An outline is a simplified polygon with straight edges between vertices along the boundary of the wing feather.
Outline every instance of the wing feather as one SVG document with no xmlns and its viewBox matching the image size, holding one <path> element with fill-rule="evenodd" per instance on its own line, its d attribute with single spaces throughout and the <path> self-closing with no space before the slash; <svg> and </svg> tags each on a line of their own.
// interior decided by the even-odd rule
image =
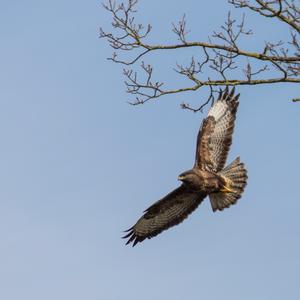
<svg viewBox="0 0 300 300">
<path fill-rule="evenodd" d="M 128 233 L 122 238 L 128 238 L 127 244 L 133 242 L 133 246 L 147 238 L 149 239 L 159 234 L 163 231 L 182 222 L 190 213 L 194 211 L 207 195 L 189 191 L 188 191 L 186 187 L 182 185 L 160 200 L 155 203 L 146 210 L 144 215 L 140 218 L 134 226 L 127 230 Z"/>
<path fill-rule="evenodd" d="M 213 167 L 211 155 L 212 150 L 210 141 L 211 137 L 214 132 L 216 124 L 214 117 L 210 116 L 203 120 L 201 127 L 198 133 L 197 142 L 196 156 L 195 161 L 195 165 L 201 169 L 213 169 Z"/>
<path fill-rule="evenodd" d="M 215 172 L 222 170 L 225 164 L 232 141 L 232 136 L 234 128 L 234 123 L 236 118 L 236 114 L 239 103 L 238 101 L 239 95 L 234 95 L 235 89 L 233 88 L 229 94 L 228 88 L 226 88 L 224 92 L 220 92 L 219 98 L 211 108 L 208 113 L 207 117 L 203 122 L 203 124 L 198 134 L 197 143 L 195 166 L 202 169 L 209 169 Z"/>
</svg>

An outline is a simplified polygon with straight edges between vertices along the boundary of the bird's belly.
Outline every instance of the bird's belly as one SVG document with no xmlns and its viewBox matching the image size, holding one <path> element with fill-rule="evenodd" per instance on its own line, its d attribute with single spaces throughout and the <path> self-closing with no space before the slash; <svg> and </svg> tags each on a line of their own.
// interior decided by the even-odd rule
<svg viewBox="0 0 300 300">
<path fill-rule="evenodd" d="M 203 182 L 204 184 L 204 189 L 208 194 L 211 193 L 218 192 L 222 186 L 222 182 L 220 181 L 218 177 L 214 176 L 210 176 L 206 178 L 205 178 Z"/>
<path fill-rule="evenodd" d="M 219 180 L 211 179 L 202 179 L 202 180 L 194 184 L 189 184 L 189 188 L 194 191 L 199 192 L 203 192 L 208 194 L 216 192 L 220 190 L 220 185 L 218 181 Z"/>
</svg>

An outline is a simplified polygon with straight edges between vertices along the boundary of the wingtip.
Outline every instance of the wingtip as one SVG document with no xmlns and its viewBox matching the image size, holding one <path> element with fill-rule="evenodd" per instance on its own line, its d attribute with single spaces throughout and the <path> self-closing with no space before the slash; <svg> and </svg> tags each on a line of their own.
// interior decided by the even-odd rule
<svg viewBox="0 0 300 300">
<path fill-rule="evenodd" d="M 134 240 L 136 237 L 136 236 L 133 231 L 131 234 L 131 236 L 126 243 L 126 245 L 130 244 L 133 240 L 134 242 Z"/>
<path fill-rule="evenodd" d="M 137 235 L 134 230 L 134 227 L 131 227 L 130 229 L 123 231 L 125 232 L 129 232 L 126 235 L 122 236 L 122 239 L 128 239 L 125 244 L 126 245 L 132 243 L 132 247 L 136 246 L 137 243 L 142 242 L 145 238 L 142 237 Z"/>
<path fill-rule="evenodd" d="M 123 239 L 129 238 L 132 234 L 132 232 L 129 232 L 129 233 L 121 237 Z"/>
<path fill-rule="evenodd" d="M 132 245 L 132 247 L 135 247 L 138 242 L 140 241 L 138 239 L 137 236 Z"/>
<path fill-rule="evenodd" d="M 235 95 L 236 90 L 234 85 L 231 90 L 229 90 L 229 86 L 226 86 L 224 90 L 220 89 L 219 91 L 219 95 L 218 100 L 225 101 L 229 101 L 238 102 L 240 95 L 240 94 Z"/>
<path fill-rule="evenodd" d="M 222 98 L 220 99 L 225 100 L 226 100 L 228 96 L 228 93 L 229 89 L 227 85 L 223 92 Z"/>
<path fill-rule="evenodd" d="M 221 88 L 220 87 L 219 92 L 218 100 L 222 99 L 222 94 L 223 92 Z"/>
<path fill-rule="evenodd" d="M 124 232 L 128 232 L 133 230 L 133 227 L 132 227 L 128 229 L 123 231 Z"/>
</svg>

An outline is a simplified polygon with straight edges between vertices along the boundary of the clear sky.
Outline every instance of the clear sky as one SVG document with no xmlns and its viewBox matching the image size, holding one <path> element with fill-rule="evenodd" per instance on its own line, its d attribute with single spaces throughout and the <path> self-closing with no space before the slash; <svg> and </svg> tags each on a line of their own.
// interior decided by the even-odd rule
<svg viewBox="0 0 300 300">
<path fill-rule="evenodd" d="M 32 1 L 1 0 L 0 21 L 0 187 L 0 298 L 4 300 L 97 300 L 142 299 L 269 300 L 300 300 L 299 278 L 300 274 L 300 237 L 299 148 L 300 105 L 289 100 L 300 95 L 300 86 L 283 84 L 268 86 L 238 88 L 241 98 L 230 160 L 240 155 L 249 170 L 249 182 L 244 195 L 237 205 L 223 212 L 213 213 L 207 200 L 183 223 L 134 248 L 126 246 L 121 238 L 122 231 L 133 225 L 144 209 L 177 186 L 177 174 L 192 167 L 197 130 L 204 115 L 182 111 L 178 106 L 183 100 L 199 104 L 201 93 L 174 95 L 140 107 L 129 106 L 126 102 L 129 98 L 124 89 L 121 67 L 112 64 L 105 59 L 111 52 L 104 40 L 97 39 L 99 25 L 109 28 L 109 17 L 102 8 L 99 1 Z M 141 1 L 139 17 L 154 24 L 153 40 L 172 41 L 169 32 L 172 24 L 185 12 L 195 38 L 203 39 L 224 21 L 229 7 L 220 0 L 204 1 L 187 1 L 167 1 Z M 276 40 L 286 34 L 285 27 L 275 27 L 270 19 L 266 25 L 260 19 L 249 16 L 259 30 L 257 38 L 243 45 L 252 47 L 268 38 Z M 175 87 L 179 80 L 170 70 L 174 63 L 185 59 L 184 53 L 173 53 L 166 58 L 157 53 L 157 67 L 167 62 L 166 71 L 157 71 L 158 78 L 168 72 L 170 81 Z"/>
</svg>

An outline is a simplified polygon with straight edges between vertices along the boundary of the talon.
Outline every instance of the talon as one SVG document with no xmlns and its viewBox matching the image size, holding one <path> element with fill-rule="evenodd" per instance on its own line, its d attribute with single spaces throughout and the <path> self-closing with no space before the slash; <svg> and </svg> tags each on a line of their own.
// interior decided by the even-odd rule
<svg viewBox="0 0 300 300">
<path fill-rule="evenodd" d="M 223 186 L 220 190 L 221 192 L 228 193 L 233 193 L 234 191 L 225 185 L 226 186 Z"/>
<path fill-rule="evenodd" d="M 224 181 L 225 179 L 225 184 L 220 190 L 221 192 L 228 193 L 234 193 L 234 190 L 231 189 L 231 183 L 232 183 L 230 179 L 226 178 L 223 177 Z"/>
</svg>

